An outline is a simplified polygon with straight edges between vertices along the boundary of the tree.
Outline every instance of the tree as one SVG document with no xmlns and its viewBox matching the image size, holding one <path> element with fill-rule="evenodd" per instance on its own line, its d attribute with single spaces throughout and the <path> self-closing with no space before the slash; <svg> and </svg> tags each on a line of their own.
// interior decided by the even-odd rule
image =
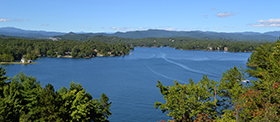
<svg viewBox="0 0 280 122">
<path fill-rule="evenodd" d="M 61 117 L 64 113 L 65 115 L 65 108 L 64 110 L 63 105 L 64 101 L 62 99 L 61 95 L 54 91 L 54 89 L 52 85 L 51 84 L 47 84 L 39 96 L 38 106 L 33 107 L 35 112 L 37 116 L 38 114 L 38 120 L 43 121 L 63 121 L 62 117 Z"/>
<path fill-rule="evenodd" d="M 6 85 L 3 87 L 3 91 L 1 92 L 2 96 L 0 98 L 0 121 L 19 121 L 20 117 L 23 113 L 24 108 L 23 103 L 24 102 L 21 95 L 20 91 L 22 88 L 19 82 L 13 81 L 8 84 L 10 85 Z"/>
<path fill-rule="evenodd" d="M 77 121 L 98 121 L 102 122 L 108 121 L 108 118 L 111 114 L 109 107 L 110 107 L 111 103 L 107 103 L 109 102 L 109 98 L 104 94 L 102 94 L 100 99 L 92 99 L 92 96 L 88 93 L 86 93 L 86 91 L 82 86 L 82 85 L 77 83 L 71 82 L 70 84 L 70 88 L 68 89 L 64 87 L 63 88 L 59 90 L 60 95 L 62 95 L 62 99 L 64 100 L 64 104 L 63 105 L 67 112 L 63 119 L 64 121 L 68 121 L 72 120 Z"/>
<path fill-rule="evenodd" d="M 8 79 L 8 77 L 4 75 L 6 75 L 6 68 L 3 68 L 0 64 L 0 92 L 2 93 L 4 85 L 5 85 L 5 83 Z M 2 94 L 1 95 L 2 97 Z"/>
<path fill-rule="evenodd" d="M 103 92 L 100 98 L 101 99 L 95 99 L 93 100 L 93 104 L 96 109 L 95 110 L 91 112 L 91 118 L 93 121 L 104 122 L 108 122 L 109 115 L 110 117 L 112 113 L 111 114 L 109 106 L 110 107 L 112 103 L 113 102 L 109 102 L 109 97 L 107 97 Z"/>
<path fill-rule="evenodd" d="M 154 106 L 155 108 L 159 108 L 163 111 L 161 112 L 166 112 L 168 111 L 167 115 L 173 117 L 174 120 L 180 122 L 192 121 L 196 119 L 197 118 L 199 114 L 206 115 L 207 115 L 206 119 L 212 120 L 216 117 L 217 111 L 216 112 L 217 107 L 216 102 L 217 102 L 216 95 L 216 84 L 218 83 L 212 80 L 210 83 L 210 80 L 206 77 L 208 76 L 203 76 L 203 79 L 196 84 L 190 79 L 188 84 L 183 84 L 185 85 L 180 84 L 176 81 L 174 81 L 175 86 L 163 86 L 161 82 L 159 80 L 157 87 L 158 87 L 166 102 L 165 104 L 158 102 L 156 102 Z"/>
</svg>

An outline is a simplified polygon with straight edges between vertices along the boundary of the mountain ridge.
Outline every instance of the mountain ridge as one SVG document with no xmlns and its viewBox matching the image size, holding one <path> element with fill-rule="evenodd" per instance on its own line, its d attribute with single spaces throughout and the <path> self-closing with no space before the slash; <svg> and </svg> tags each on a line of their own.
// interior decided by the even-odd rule
<svg viewBox="0 0 280 122">
<path fill-rule="evenodd" d="M 274 31 L 264 32 L 264 33 L 248 31 L 244 32 L 224 32 L 202 31 L 175 31 L 163 30 L 153 29 L 137 31 L 118 32 L 112 33 L 87 33 L 71 32 L 67 33 L 61 32 L 39 31 L 33 30 L 26 30 L 13 27 L 4 27 L 0 28 L 0 35 L 10 36 L 25 37 L 37 38 L 46 37 L 58 37 L 62 39 L 79 40 L 99 35 L 108 36 L 114 36 L 124 38 L 133 38 L 131 39 L 140 38 L 146 38 L 153 37 L 157 38 L 174 37 L 185 37 L 194 38 L 215 39 L 223 39 L 242 40 L 259 40 L 274 41 L 278 39 L 280 35 L 280 31 Z"/>
<path fill-rule="evenodd" d="M 44 37 L 50 37 L 59 35 L 63 35 L 67 33 L 57 32 L 44 31 L 30 30 L 26 30 L 13 27 L 3 27 L 1 28 L 0 29 L 0 35 L 10 36 L 25 37 L 31 37 L 35 38 Z"/>
</svg>

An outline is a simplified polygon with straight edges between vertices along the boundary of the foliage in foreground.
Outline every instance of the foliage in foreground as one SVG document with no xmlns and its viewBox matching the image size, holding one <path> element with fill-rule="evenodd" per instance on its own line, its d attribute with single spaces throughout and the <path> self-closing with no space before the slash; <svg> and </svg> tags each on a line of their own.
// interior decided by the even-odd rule
<svg viewBox="0 0 280 122">
<path fill-rule="evenodd" d="M 17 75 L 9 79 L 6 75 L 5 77 L 6 72 L 4 68 L 0 67 L 0 121 L 65 121 L 86 121 L 103 122 L 108 121 L 108 117 L 111 115 L 110 108 L 111 102 L 109 102 L 109 98 L 103 93 L 99 99 L 95 99 L 83 88 L 81 84 L 70 82 L 70 88 L 63 87 L 57 91 L 55 91 L 52 85 L 48 84 L 43 88 L 40 83 L 41 82 L 36 81 L 36 77 L 28 76 L 22 73 L 17 74 Z"/>
<path fill-rule="evenodd" d="M 262 52 L 256 52 L 252 54 L 250 59 L 254 60 L 258 57 L 262 57 L 258 61 L 257 70 L 252 70 L 252 69 L 245 71 L 236 67 L 230 69 L 224 74 L 219 83 L 215 81 L 210 81 L 207 76 L 203 76 L 203 79 L 195 84 L 192 80 L 187 84 L 180 84 L 174 81 L 175 85 L 173 86 L 164 86 L 159 80 L 157 85 L 166 103 L 155 102 L 155 108 L 160 108 L 163 112 L 167 112 L 167 115 L 173 117 L 174 121 L 179 122 L 202 121 L 216 121 L 220 122 L 229 121 L 241 121 L 245 122 L 252 121 L 280 121 L 280 55 L 280 41 L 278 40 L 270 51 Z M 252 81 L 248 84 L 243 82 L 246 79 L 245 74 L 246 72 L 259 79 L 256 81 Z M 260 46 L 261 48 L 268 45 Z"/>
</svg>

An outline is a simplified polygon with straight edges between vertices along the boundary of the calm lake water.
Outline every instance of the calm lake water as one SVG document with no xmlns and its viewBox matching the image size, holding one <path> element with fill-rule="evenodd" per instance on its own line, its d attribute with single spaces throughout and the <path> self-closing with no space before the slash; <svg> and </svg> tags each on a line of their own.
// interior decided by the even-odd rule
<svg viewBox="0 0 280 122">
<path fill-rule="evenodd" d="M 181 83 L 188 83 L 188 81 L 191 77 L 194 81 L 199 81 L 203 75 L 208 75 L 210 79 L 213 79 L 219 81 L 222 76 L 222 73 L 234 66 L 241 66 L 246 68 L 246 63 L 251 53 L 241 53 L 197 51 L 176 50 L 173 48 L 166 47 L 162 48 L 140 48 L 136 47 L 135 51 L 131 51 L 132 55 L 121 57 L 100 57 L 89 59 L 54 58 L 43 58 L 36 60 L 37 64 L 29 65 L 1 65 L 7 68 L 7 75 L 12 77 L 21 71 L 29 76 L 31 75 L 35 77 L 44 85 L 50 83 L 54 86 L 56 90 L 64 86 L 69 87 L 70 82 L 73 81 L 80 83 L 95 98 L 99 98 L 102 93 L 105 93 L 109 98 L 112 103 L 111 109 L 112 115 L 109 119 L 113 122 L 119 122 L 128 121 L 132 122 L 151 121 L 151 122 L 170 119 L 165 113 L 162 113 L 160 109 L 156 109 L 153 107 L 155 102 L 158 101 L 163 102 L 163 98 L 156 86 L 159 79 L 164 85 L 173 85 L 173 81 L 176 80 Z"/>
</svg>

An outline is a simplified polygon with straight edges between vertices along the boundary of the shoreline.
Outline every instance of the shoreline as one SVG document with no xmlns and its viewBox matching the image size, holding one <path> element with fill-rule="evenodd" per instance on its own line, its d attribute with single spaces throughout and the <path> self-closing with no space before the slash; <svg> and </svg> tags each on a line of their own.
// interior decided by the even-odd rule
<svg viewBox="0 0 280 122">
<path fill-rule="evenodd" d="M 21 64 L 25 65 L 32 64 L 37 64 L 37 62 L 27 63 L 13 62 L 0 62 L 1 65 L 16 64 Z"/>
</svg>

